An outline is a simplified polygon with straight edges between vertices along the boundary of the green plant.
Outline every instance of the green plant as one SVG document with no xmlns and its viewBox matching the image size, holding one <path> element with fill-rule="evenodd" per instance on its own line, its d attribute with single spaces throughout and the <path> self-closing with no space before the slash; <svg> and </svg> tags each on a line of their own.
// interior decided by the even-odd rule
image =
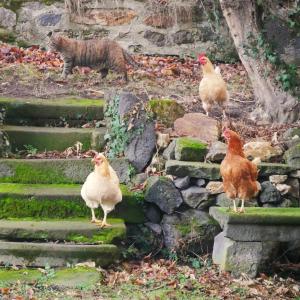
<svg viewBox="0 0 300 300">
<path fill-rule="evenodd" d="M 29 144 L 28 145 L 24 145 L 24 147 L 27 153 L 31 155 L 35 155 L 37 153 L 38 149 L 33 146 Z"/>
</svg>

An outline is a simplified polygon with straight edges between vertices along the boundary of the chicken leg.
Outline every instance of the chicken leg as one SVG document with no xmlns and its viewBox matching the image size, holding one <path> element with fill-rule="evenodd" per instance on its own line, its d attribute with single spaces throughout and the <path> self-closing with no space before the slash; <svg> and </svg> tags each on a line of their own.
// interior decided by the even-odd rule
<svg viewBox="0 0 300 300">
<path fill-rule="evenodd" d="M 242 199 L 242 204 L 239 210 L 240 213 L 244 213 L 245 212 L 244 203 L 244 199 Z"/>
<path fill-rule="evenodd" d="M 100 228 L 109 227 L 113 226 L 109 224 L 107 222 L 107 215 L 108 213 L 105 209 L 104 211 L 104 215 L 102 223 L 101 222 Z"/>
<path fill-rule="evenodd" d="M 93 208 L 91 208 L 92 216 L 91 224 L 92 223 L 100 224 L 102 221 L 103 220 L 100 220 L 95 217 L 95 213 Z"/>
<path fill-rule="evenodd" d="M 233 199 L 233 211 L 236 212 L 237 212 L 237 209 L 235 199 Z"/>
</svg>

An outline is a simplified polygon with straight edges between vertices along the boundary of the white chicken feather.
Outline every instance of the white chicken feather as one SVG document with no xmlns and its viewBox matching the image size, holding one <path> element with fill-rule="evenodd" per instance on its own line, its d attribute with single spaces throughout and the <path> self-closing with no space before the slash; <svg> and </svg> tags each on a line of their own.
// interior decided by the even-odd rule
<svg viewBox="0 0 300 300">
<path fill-rule="evenodd" d="M 81 190 L 81 195 L 85 202 L 87 206 L 91 209 L 92 215 L 92 223 L 101 223 L 101 227 L 110 226 L 106 221 L 108 213 L 114 209 L 116 204 L 122 201 L 122 194 L 119 185 L 119 179 L 115 171 L 109 164 L 107 160 L 104 155 L 100 153 L 96 155 L 92 161 L 95 163 L 95 167 L 94 171 L 89 174 L 84 183 Z M 103 221 L 98 220 L 96 219 L 94 210 L 99 207 L 100 205 L 103 210 L 104 214 Z"/>
</svg>

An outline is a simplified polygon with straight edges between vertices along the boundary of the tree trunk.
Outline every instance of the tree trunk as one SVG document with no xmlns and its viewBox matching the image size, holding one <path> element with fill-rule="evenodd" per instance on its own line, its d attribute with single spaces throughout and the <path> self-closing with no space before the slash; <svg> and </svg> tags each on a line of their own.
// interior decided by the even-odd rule
<svg viewBox="0 0 300 300">
<path fill-rule="evenodd" d="M 228 25 L 240 58 L 251 80 L 258 106 L 252 114 L 254 118 L 271 122 L 286 123 L 290 123 L 299 120 L 300 102 L 290 94 L 282 90 L 273 80 L 270 76 L 265 76 L 262 71 L 265 70 L 265 66 L 260 59 L 252 57 L 244 48 L 251 47 L 250 44 L 249 37 L 251 36 L 255 39 L 257 39 L 259 35 L 259 27 L 257 21 L 257 14 L 255 0 L 220 0 L 220 2 L 223 13 Z"/>
</svg>

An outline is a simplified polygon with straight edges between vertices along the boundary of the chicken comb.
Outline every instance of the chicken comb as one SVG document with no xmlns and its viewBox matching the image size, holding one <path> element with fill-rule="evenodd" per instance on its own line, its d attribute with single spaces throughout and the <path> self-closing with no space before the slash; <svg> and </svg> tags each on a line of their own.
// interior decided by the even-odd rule
<svg viewBox="0 0 300 300">
<path fill-rule="evenodd" d="M 202 54 L 201 52 L 198 56 L 198 60 L 199 60 L 207 55 L 203 52 Z"/>
</svg>

